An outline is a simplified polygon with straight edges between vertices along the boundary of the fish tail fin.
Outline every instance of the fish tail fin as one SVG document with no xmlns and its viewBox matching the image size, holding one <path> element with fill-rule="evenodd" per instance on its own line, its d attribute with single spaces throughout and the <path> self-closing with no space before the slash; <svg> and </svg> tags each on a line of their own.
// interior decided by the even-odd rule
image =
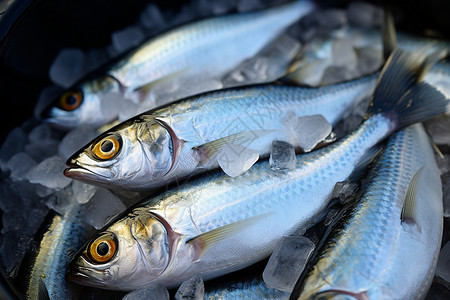
<svg viewBox="0 0 450 300">
<path fill-rule="evenodd" d="M 390 119 L 394 123 L 393 131 L 398 130 L 414 123 L 424 121 L 440 114 L 445 113 L 448 107 L 449 103 L 445 96 L 429 84 L 420 81 L 429 68 L 429 64 L 435 63 L 436 59 L 430 59 L 427 54 L 428 48 L 412 53 L 399 49 L 395 50 L 388 59 L 383 69 L 379 78 L 374 92 L 371 98 L 369 107 L 366 114 L 366 119 L 377 114 L 381 114 Z"/>
</svg>

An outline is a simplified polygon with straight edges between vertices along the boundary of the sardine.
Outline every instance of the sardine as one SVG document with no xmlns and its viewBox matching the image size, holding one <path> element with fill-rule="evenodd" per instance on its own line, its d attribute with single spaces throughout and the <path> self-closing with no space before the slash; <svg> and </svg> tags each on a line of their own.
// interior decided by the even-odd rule
<svg viewBox="0 0 450 300">
<path fill-rule="evenodd" d="M 128 211 L 95 235 L 73 258 L 69 266 L 68 279 L 82 284 L 116 290 L 134 290 L 151 283 L 174 287 L 196 273 L 207 280 L 245 267 L 268 256 L 283 236 L 291 234 L 300 228 L 309 228 L 327 204 L 336 183 L 347 178 L 361 159 L 365 157 L 375 145 L 397 130 L 440 114 L 446 110 L 448 102 L 442 94 L 426 83 L 416 82 L 422 75 L 424 56 L 420 53 L 410 55 L 397 49 L 388 60 L 382 72 L 367 112 L 366 119 L 356 131 L 330 146 L 298 156 L 295 169 L 277 172 L 271 169 L 265 161 L 260 161 L 240 177 L 234 178 L 225 176 L 219 172 L 198 178 L 145 201 Z"/>
<path fill-rule="evenodd" d="M 442 189 L 439 172 L 429 140 L 422 126 L 418 124 L 397 133 L 390 139 L 383 153 L 373 165 L 363 187 L 362 195 L 329 236 L 329 240 L 318 254 L 318 259 L 304 281 L 299 280 L 290 299 L 424 299 L 432 281 L 440 249 L 443 227 Z"/>
<path fill-rule="evenodd" d="M 253 275 L 246 278 L 229 278 L 221 284 L 215 284 L 212 286 L 206 284 L 204 298 L 206 300 L 222 300 L 245 299 L 262 299 L 285 300 L 289 299 L 290 293 L 267 287 L 260 275 Z"/>
<path fill-rule="evenodd" d="M 200 21 L 174 29 L 147 42 L 110 68 L 105 75 L 82 82 L 64 93 L 52 104 L 42 112 L 42 118 L 51 123 L 67 128 L 75 127 L 81 124 L 102 125 L 110 121 L 107 117 L 102 115 L 101 100 L 105 95 L 112 92 L 121 93 L 126 97 L 141 100 L 146 91 L 153 88 L 150 84 L 160 84 L 165 81 L 179 81 L 182 87 L 191 86 L 195 79 L 196 85 L 200 82 L 214 78 L 218 78 L 246 59 L 252 57 L 277 37 L 289 26 L 313 9 L 314 5 L 311 1 L 301 0 L 258 12 L 218 17 Z M 178 99 L 208 90 L 196 90 L 189 94 L 177 94 Z"/>
<path fill-rule="evenodd" d="M 27 299 L 38 299 L 42 289 L 46 290 L 51 299 L 67 299 L 79 296 L 75 290 L 66 282 L 64 277 L 67 270 L 67 265 L 73 253 L 83 244 L 83 240 L 87 237 L 89 231 L 87 225 L 82 220 L 82 208 L 78 203 L 74 202 L 70 206 L 67 211 L 63 216 L 55 214 L 48 229 L 41 240 L 35 257 L 29 270 L 29 278 L 26 289 L 26 293 Z"/>
<path fill-rule="evenodd" d="M 118 125 L 95 139 L 68 159 L 67 163 L 69 167 L 64 173 L 67 177 L 110 188 L 119 188 L 133 190 L 147 190 L 163 186 L 167 183 L 182 179 L 202 171 L 218 167 L 216 156 L 221 147 L 228 144 L 239 144 L 258 151 L 261 156 L 267 156 L 273 140 L 286 141 L 298 147 L 292 116 L 302 116 L 320 114 L 331 124 L 335 124 L 353 104 L 371 93 L 376 83 L 376 74 L 353 82 L 315 89 L 272 85 L 240 88 L 214 92 L 189 98 L 163 108 L 147 112 Z"/>
</svg>

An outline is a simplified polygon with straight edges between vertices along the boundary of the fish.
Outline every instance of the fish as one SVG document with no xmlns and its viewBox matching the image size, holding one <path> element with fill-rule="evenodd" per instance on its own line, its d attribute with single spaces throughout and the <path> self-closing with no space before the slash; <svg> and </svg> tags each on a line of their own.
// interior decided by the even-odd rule
<svg viewBox="0 0 450 300">
<path fill-rule="evenodd" d="M 443 230 L 442 188 L 439 172 L 428 137 L 421 124 L 416 124 L 396 133 L 390 138 L 381 155 L 374 161 L 367 177 L 363 182 L 361 191 L 354 195 L 354 203 L 342 216 L 331 231 L 312 266 L 298 281 L 290 299 L 424 299 L 433 279 L 439 254 Z"/>
<path fill-rule="evenodd" d="M 213 300 L 242 299 L 272 299 L 285 300 L 289 299 L 290 293 L 267 287 L 260 275 L 253 275 L 246 278 L 227 278 L 227 281 L 220 284 L 209 285 L 205 285 L 204 299 Z"/>
<path fill-rule="evenodd" d="M 114 290 L 135 290 L 151 283 L 174 287 L 196 274 L 207 280 L 244 268 L 268 256 L 283 236 L 289 235 L 302 228 L 309 228 L 327 205 L 336 183 L 345 180 L 378 143 L 394 132 L 411 124 L 433 117 L 446 111 L 448 102 L 442 94 L 428 84 L 417 81 L 421 78 L 426 57 L 422 52 L 409 53 L 397 48 L 391 55 L 382 71 L 368 108 L 365 120 L 358 129 L 346 137 L 328 146 L 309 153 L 297 155 L 296 168 L 282 171 L 272 170 L 266 161 L 259 161 L 247 172 L 238 177 L 230 177 L 218 172 L 202 176 L 156 195 L 139 203 L 97 232 L 74 256 L 68 266 L 67 280 L 80 284 Z"/>
<path fill-rule="evenodd" d="M 335 124 L 352 105 L 365 97 L 369 97 L 376 83 L 377 75 L 372 75 L 351 82 L 314 89 L 291 86 L 264 85 L 216 91 L 188 98 L 162 108 L 143 113 L 116 126 L 100 135 L 87 145 L 78 151 L 67 160 L 68 167 L 64 172 L 65 176 L 92 184 L 112 188 L 139 191 L 151 190 L 218 167 L 217 155 L 222 147 L 231 144 L 238 144 L 258 151 L 260 156 L 268 156 L 273 139 L 285 141 L 299 148 L 295 132 L 294 123 L 296 117 L 320 114 L 331 124 Z"/>
<path fill-rule="evenodd" d="M 27 299 L 73 299 L 80 296 L 80 291 L 72 288 L 65 280 L 65 275 L 68 263 L 72 255 L 83 243 L 92 231 L 83 220 L 83 208 L 76 201 L 69 204 L 66 212 L 62 215 L 52 213 L 50 224 L 39 242 L 35 256 L 31 260 L 27 275 L 26 294 Z M 48 298 L 41 296 L 47 294 Z"/>
<path fill-rule="evenodd" d="M 252 57 L 280 35 L 285 29 L 315 8 L 313 2 L 308 0 L 300 0 L 257 12 L 217 17 L 199 21 L 173 29 L 148 41 L 112 66 L 103 75 L 93 75 L 64 92 L 40 113 L 41 118 L 47 122 L 62 128 L 73 128 L 82 124 L 100 126 L 112 121 L 112 117 L 102 113 L 101 99 L 111 92 L 136 101 L 143 101 L 150 90 L 164 83 L 175 81 L 181 83 L 175 99 L 169 97 L 168 102 L 212 89 L 195 90 L 196 85 L 200 87 L 202 82 L 220 77 L 245 60 Z M 192 92 L 188 94 L 183 94 L 187 86 L 191 87 Z M 166 93 L 174 95 L 174 91 L 172 86 Z M 158 105 L 164 104 L 158 101 Z"/>
</svg>

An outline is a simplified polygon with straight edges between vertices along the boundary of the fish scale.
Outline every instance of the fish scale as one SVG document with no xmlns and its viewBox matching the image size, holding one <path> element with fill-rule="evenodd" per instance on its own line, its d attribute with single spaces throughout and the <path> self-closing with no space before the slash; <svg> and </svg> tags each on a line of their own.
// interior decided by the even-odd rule
<svg viewBox="0 0 450 300">
<path fill-rule="evenodd" d="M 352 208 L 350 216 L 335 232 L 332 240 L 323 250 L 309 278 L 306 279 L 302 294 L 298 299 L 306 299 L 320 291 L 337 290 L 355 293 L 365 292 L 368 298 L 387 299 L 403 299 L 422 298 L 431 281 L 427 279 L 434 269 L 435 257 L 438 253 L 442 231 L 442 204 L 439 197 L 433 195 L 439 195 L 440 189 L 436 190 L 435 185 L 440 183 L 433 154 L 421 125 L 416 125 L 395 134 L 386 146 L 387 151 L 378 160 L 370 174 L 370 179 L 367 184 L 367 190 L 359 202 Z M 427 171 L 427 176 L 437 181 L 425 189 L 429 190 L 420 194 L 429 196 L 432 215 L 427 212 L 417 221 L 427 232 L 422 235 L 413 230 L 413 235 L 411 243 L 416 242 L 415 246 L 425 252 L 412 256 L 408 254 L 417 251 L 413 248 L 405 248 L 405 225 L 401 221 L 403 202 L 412 177 L 422 167 L 429 168 L 432 172 Z M 419 270 L 406 266 L 413 263 L 411 258 L 424 264 Z M 415 274 L 419 278 L 414 280 L 414 275 L 405 276 L 404 271 Z M 399 263 L 399 257 L 405 257 L 405 262 Z M 424 239 L 428 239 L 434 243 L 425 244 Z"/>
</svg>

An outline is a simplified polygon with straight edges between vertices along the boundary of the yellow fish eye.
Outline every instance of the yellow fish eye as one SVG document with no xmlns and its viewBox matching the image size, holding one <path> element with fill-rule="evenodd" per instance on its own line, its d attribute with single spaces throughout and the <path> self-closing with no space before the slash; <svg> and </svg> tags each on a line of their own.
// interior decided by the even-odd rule
<svg viewBox="0 0 450 300">
<path fill-rule="evenodd" d="M 116 253 L 117 249 L 117 241 L 115 235 L 111 233 L 106 233 L 96 239 L 90 243 L 87 249 L 87 253 L 90 260 L 95 263 L 105 263 L 109 261 L 113 258 Z"/>
<path fill-rule="evenodd" d="M 110 135 L 106 137 L 97 142 L 94 146 L 92 150 L 93 153 L 98 159 L 105 160 L 109 159 L 115 156 L 119 151 L 121 147 L 121 141 L 120 136 L 112 135 Z"/>
<path fill-rule="evenodd" d="M 81 91 L 69 91 L 65 93 L 59 98 L 59 107 L 66 111 L 72 111 L 78 108 L 81 104 L 83 100 L 83 95 Z"/>
</svg>

